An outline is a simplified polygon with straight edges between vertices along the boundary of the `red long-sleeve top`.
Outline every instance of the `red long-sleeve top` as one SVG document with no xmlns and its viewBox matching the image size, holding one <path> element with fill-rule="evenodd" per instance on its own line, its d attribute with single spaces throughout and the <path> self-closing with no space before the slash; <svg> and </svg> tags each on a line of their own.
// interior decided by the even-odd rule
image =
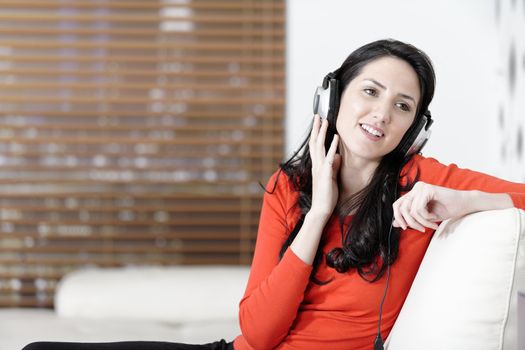
<svg viewBox="0 0 525 350">
<path fill-rule="evenodd" d="M 318 268 L 316 276 L 321 281 L 332 280 L 323 286 L 310 282 L 312 266 L 305 263 L 288 248 L 280 261 L 278 252 L 300 217 L 297 201 L 298 195 L 285 173 L 280 173 L 274 193 L 265 193 L 261 214 L 255 252 L 248 284 L 240 305 L 239 317 L 242 334 L 234 340 L 235 350 L 270 349 L 299 349 L 303 350 L 336 349 L 371 350 L 376 336 L 380 302 L 385 288 L 386 275 L 373 284 L 363 280 L 354 269 L 344 273 L 338 273 L 323 261 Z M 409 179 L 413 179 L 417 168 L 420 181 L 459 190 L 479 190 L 492 193 L 506 193 L 510 195 L 515 207 L 525 209 L 525 184 L 513 183 L 467 169 L 460 169 L 454 164 L 446 166 L 433 159 L 417 155 L 404 167 Z M 401 232 L 398 257 L 392 266 L 387 298 L 384 304 L 381 328 L 383 338 L 387 337 L 400 311 L 432 236 L 433 230 L 427 229 L 425 234 L 411 228 Z M 328 223 L 321 240 L 324 254 L 342 245 L 342 234 L 339 219 L 334 215 Z M 272 189 L 277 177 L 277 171 L 269 180 L 267 188 Z M 347 217 L 343 228 L 345 233 L 351 218 Z"/>
</svg>

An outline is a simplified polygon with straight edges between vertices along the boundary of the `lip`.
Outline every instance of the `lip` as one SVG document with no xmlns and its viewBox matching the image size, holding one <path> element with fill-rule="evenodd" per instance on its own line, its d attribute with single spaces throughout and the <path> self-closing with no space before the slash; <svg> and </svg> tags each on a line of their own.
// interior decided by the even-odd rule
<svg viewBox="0 0 525 350">
<path fill-rule="evenodd" d="M 367 123 L 360 123 L 359 126 L 359 128 L 364 135 L 370 140 L 376 142 L 381 140 L 384 136 L 384 132 L 383 130 L 372 125 Z M 376 130 L 380 132 L 383 136 L 379 137 L 377 137 L 369 133 L 361 127 L 361 125 L 365 125 Z"/>
</svg>

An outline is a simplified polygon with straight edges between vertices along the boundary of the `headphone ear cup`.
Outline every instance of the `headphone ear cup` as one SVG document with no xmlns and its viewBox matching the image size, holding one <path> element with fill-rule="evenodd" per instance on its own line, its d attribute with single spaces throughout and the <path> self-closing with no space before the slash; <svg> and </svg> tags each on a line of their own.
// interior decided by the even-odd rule
<svg viewBox="0 0 525 350">
<path fill-rule="evenodd" d="M 330 100 L 329 98 L 330 104 L 329 109 L 328 118 L 331 122 L 335 121 L 338 114 L 340 103 L 339 80 L 335 79 L 331 79 L 330 82 Z"/>
<path fill-rule="evenodd" d="M 431 118 L 427 115 L 423 115 L 411 128 L 407 134 L 402 140 L 398 148 L 399 152 L 403 157 L 407 158 L 411 156 L 420 152 L 425 145 L 429 138 L 431 133 L 429 129 L 432 122 Z"/>
<path fill-rule="evenodd" d="M 319 114 L 322 118 L 326 118 L 331 121 L 335 120 L 338 113 L 340 100 L 339 85 L 339 81 L 335 77 L 334 73 L 328 73 L 323 80 L 322 86 L 317 87 L 316 91 L 314 95 L 313 104 L 313 114 Z"/>
<path fill-rule="evenodd" d="M 330 90 L 326 89 L 319 85 L 316 90 L 313 100 L 313 111 L 314 115 L 317 114 L 322 118 L 327 118 L 329 114 L 330 102 Z"/>
</svg>

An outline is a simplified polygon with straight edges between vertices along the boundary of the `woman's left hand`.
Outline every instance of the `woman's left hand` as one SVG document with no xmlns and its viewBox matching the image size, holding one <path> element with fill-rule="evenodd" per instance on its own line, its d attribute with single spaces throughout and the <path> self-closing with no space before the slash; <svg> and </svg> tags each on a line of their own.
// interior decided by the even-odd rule
<svg viewBox="0 0 525 350">
<path fill-rule="evenodd" d="M 425 232 L 425 227 L 429 227 L 435 230 L 438 226 L 438 222 L 455 217 L 459 217 L 475 211 L 471 204 L 476 191 L 465 191 L 455 190 L 422 182 L 417 182 L 411 190 L 393 203 L 394 218 L 393 226 L 405 229 L 409 227 Z"/>
</svg>

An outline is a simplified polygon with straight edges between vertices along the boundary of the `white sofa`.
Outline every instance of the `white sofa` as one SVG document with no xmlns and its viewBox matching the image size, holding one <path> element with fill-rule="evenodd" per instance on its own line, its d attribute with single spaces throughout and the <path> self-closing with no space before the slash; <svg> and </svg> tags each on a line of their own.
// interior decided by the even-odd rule
<svg viewBox="0 0 525 350">
<path fill-rule="evenodd" d="M 222 338 L 230 340 L 240 333 L 237 318 L 239 301 L 242 297 L 249 272 L 249 267 L 231 266 L 183 266 L 181 267 L 144 267 L 79 270 L 66 275 L 58 285 L 55 300 L 55 311 L 38 309 L 0 309 L 0 350 L 15 350 L 20 349 L 29 342 L 40 340 L 53 341 L 74 341 L 97 342 L 132 340 L 156 340 L 189 343 L 205 343 L 218 340 Z"/>
<path fill-rule="evenodd" d="M 26 343 L 36 340 L 87 341 L 159 340 L 202 343 L 222 338 L 231 339 L 239 332 L 237 320 L 238 302 L 242 295 L 248 275 L 248 267 L 160 267 L 88 270 L 71 273 L 60 283 L 56 297 L 56 311 L 12 309 L 0 310 L 0 350 L 20 349 Z M 517 209 L 508 209 L 473 214 L 458 220 L 443 222 L 434 236 L 400 315 L 386 343 L 386 350 L 428 349 L 433 350 L 518 350 L 518 321 L 517 290 L 525 290 L 525 212 Z M 525 318 L 520 332 L 525 332 Z"/>
</svg>

